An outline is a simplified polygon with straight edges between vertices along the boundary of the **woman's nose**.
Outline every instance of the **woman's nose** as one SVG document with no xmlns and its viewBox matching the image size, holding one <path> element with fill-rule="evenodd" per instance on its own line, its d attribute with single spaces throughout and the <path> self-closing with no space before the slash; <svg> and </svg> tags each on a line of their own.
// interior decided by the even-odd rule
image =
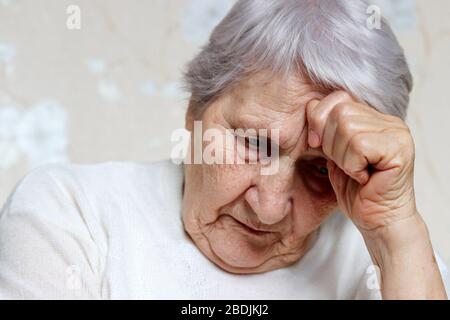
<svg viewBox="0 0 450 320">
<path fill-rule="evenodd" d="M 274 224 L 280 221 L 290 213 L 292 209 L 292 199 L 290 193 L 292 181 L 292 178 L 287 176 L 274 175 L 272 176 L 261 176 L 257 184 L 246 191 L 245 198 L 246 200 L 258 217 L 261 222 L 265 224 Z"/>
</svg>

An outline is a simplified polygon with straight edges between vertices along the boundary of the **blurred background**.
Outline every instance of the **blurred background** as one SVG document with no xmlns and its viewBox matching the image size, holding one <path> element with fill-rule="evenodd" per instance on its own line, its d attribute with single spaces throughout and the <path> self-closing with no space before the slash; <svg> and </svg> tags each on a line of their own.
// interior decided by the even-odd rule
<svg viewBox="0 0 450 320">
<path fill-rule="evenodd" d="M 233 4 L 231 0 L 0 0 L 0 208 L 19 180 L 31 169 L 45 163 L 64 162 L 88 163 L 117 160 L 132 161 L 150 161 L 169 158 L 171 148 L 170 135 L 173 129 L 183 127 L 188 96 L 180 88 L 181 73 L 186 62 L 191 59 L 207 39 L 210 32 Z M 387 17 L 405 49 L 415 80 L 408 120 L 416 142 L 416 163 L 415 182 L 418 206 L 429 227 L 435 247 L 445 261 L 450 265 L 450 169 L 450 92 L 448 78 L 450 74 L 450 0 L 378 0 L 370 2 L 379 6 L 382 14 Z"/>
</svg>

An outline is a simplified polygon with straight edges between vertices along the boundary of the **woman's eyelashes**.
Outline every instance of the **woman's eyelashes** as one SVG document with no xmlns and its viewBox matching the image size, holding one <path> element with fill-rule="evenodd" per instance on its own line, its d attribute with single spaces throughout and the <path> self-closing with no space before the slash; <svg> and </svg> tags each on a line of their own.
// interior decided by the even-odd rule
<svg viewBox="0 0 450 320">
<path fill-rule="evenodd" d="M 326 160 L 322 158 L 317 159 L 310 162 L 310 165 L 311 167 L 315 172 L 318 176 L 322 176 L 323 177 L 328 178 L 328 169 L 326 164 Z"/>
<path fill-rule="evenodd" d="M 306 187 L 315 194 L 322 195 L 332 192 L 332 187 L 329 179 L 328 170 L 326 164 L 326 159 L 322 158 L 316 158 L 307 160 L 303 159 L 299 160 L 297 164 L 297 171 L 299 175 L 302 179 Z"/>
<path fill-rule="evenodd" d="M 306 157 L 299 160 L 298 161 L 299 167 L 301 167 L 305 170 L 309 171 L 319 176 L 328 177 L 328 174 L 327 161 L 325 158 L 321 157 Z"/>
<path fill-rule="evenodd" d="M 246 142 L 247 148 L 251 148 L 260 153 L 263 152 L 267 153 L 267 151 L 270 151 L 271 143 L 270 139 L 266 137 L 246 137 Z"/>
<path fill-rule="evenodd" d="M 264 158 L 270 157 L 272 152 L 273 148 L 278 146 L 267 136 L 245 136 L 236 134 L 235 136 L 237 141 L 238 150 L 240 155 L 247 160 L 253 160 L 258 161 Z"/>
<path fill-rule="evenodd" d="M 246 143 L 248 146 L 248 147 L 250 146 L 254 148 L 258 148 L 261 144 L 260 139 L 257 137 L 246 137 Z"/>
<path fill-rule="evenodd" d="M 318 164 L 313 164 L 313 166 L 318 173 L 320 175 L 326 177 L 328 177 L 328 168 L 326 166 Z"/>
</svg>

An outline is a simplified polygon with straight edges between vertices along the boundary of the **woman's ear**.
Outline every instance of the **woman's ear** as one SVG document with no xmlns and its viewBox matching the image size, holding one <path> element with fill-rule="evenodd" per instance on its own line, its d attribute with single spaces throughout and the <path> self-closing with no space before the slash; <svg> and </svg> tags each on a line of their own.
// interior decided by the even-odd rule
<svg viewBox="0 0 450 320">
<path fill-rule="evenodd" d="M 191 97 L 189 101 L 189 103 L 185 118 L 185 128 L 186 130 L 191 132 L 193 131 L 194 123 L 195 120 L 194 113 L 193 111 L 195 106 L 194 105 L 195 103 L 193 98 Z"/>
</svg>

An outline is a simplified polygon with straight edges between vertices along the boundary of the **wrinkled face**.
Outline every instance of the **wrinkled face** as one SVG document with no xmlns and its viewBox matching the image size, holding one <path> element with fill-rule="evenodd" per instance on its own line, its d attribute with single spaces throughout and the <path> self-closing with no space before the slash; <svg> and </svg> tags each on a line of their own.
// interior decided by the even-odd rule
<svg viewBox="0 0 450 320">
<path fill-rule="evenodd" d="M 245 81 L 231 92 L 214 101 L 201 116 L 203 131 L 213 128 L 226 135 L 226 129 L 245 129 L 279 129 L 279 139 L 275 142 L 279 151 L 278 170 L 269 175 L 261 175 L 261 167 L 268 164 L 255 163 L 235 164 L 186 164 L 183 204 L 183 221 L 186 230 L 199 249 L 212 261 L 227 271 L 235 273 L 257 273 L 283 267 L 298 261 L 308 249 L 320 224 L 336 207 L 336 199 L 326 171 L 326 160 L 321 151 L 309 148 L 307 144 L 307 125 L 305 113 L 306 104 L 313 99 L 322 99 L 324 95 L 296 78 L 285 82 L 277 79 L 269 80 L 261 73 Z M 234 139 L 234 148 L 244 140 L 243 148 L 253 148 L 255 136 L 248 139 Z M 193 130 L 193 120 L 188 115 L 187 130 Z M 206 147 L 204 143 L 199 145 L 199 149 Z"/>
</svg>

